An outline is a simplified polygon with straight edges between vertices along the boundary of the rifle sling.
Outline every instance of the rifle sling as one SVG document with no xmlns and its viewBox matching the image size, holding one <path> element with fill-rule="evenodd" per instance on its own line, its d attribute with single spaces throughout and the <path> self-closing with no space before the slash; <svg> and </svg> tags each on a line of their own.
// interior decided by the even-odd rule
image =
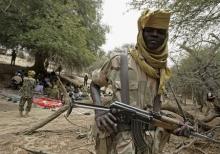
<svg viewBox="0 0 220 154">
<path fill-rule="evenodd" d="M 128 70 L 128 60 L 127 53 L 125 54 L 121 54 L 120 59 L 120 72 L 121 90 L 121 102 L 129 105 L 129 87 Z M 147 145 L 145 141 L 143 135 L 144 137 L 143 123 L 138 121 L 137 122 L 135 118 L 131 123 L 131 132 L 133 140 L 135 147 L 135 154 L 143 153 L 142 152 L 146 150 Z"/>
<path fill-rule="evenodd" d="M 162 95 L 158 94 L 154 97 L 153 106 L 153 111 L 155 112 L 159 112 L 161 108 L 161 96 Z M 159 91 L 159 87 L 160 81 L 161 80 L 157 79 L 156 84 L 157 88 L 156 86 L 157 90 L 157 93 Z"/>
<path fill-rule="evenodd" d="M 125 54 L 121 54 L 120 59 L 120 73 L 121 89 L 121 102 L 126 103 L 124 104 L 129 104 L 129 89 L 128 74 L 128 64 L 127 53 Z"/>
</svg>

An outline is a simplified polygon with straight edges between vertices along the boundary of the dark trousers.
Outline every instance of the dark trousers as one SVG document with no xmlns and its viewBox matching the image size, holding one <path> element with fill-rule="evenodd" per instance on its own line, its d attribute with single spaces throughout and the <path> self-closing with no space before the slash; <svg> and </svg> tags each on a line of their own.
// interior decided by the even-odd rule
<svg viewBox="0 0 220 154">
<path fill-rule="evenodd" d="M 11 65 L 14 66 L 15 64 L 15 59 L 11 59 Z"/>
</svg>

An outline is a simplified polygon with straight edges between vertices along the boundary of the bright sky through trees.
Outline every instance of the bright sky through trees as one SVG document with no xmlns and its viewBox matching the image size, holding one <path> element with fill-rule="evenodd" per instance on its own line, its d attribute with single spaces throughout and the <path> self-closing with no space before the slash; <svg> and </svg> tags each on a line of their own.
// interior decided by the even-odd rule
<svg viewBox="0 0 220 154">
<path fill-rule="evenodd" d="M 126 3 L 126 1 L 124 0 L 104 0 L 103 9 L 103 23 L 104 23 L 110 26 L 110 32 L 107 36 L 106 44 L 102 46 L 105 51 L 108 51 L 113 49 L 113 48 L 121 46 L 126 43 L 134 43 L 136 42 L 137 28 L 137 20 L 140 14 L 139 12 L 132 10 L 127 11 L 129 7 Z"/>
</svg>

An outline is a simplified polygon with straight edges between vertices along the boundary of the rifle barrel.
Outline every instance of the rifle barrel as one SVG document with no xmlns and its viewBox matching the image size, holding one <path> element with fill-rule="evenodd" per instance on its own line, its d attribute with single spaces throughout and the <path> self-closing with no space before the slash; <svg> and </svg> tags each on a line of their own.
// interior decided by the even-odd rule
<svg viewBox="0 0 220 154">
<path fill-rule="evenodd" d="M 203 139 L 205 139 L 212 142 L 220 144 L 220 141 L 218 140 L 216 140 L 205 135 L 203 135 L 199 133 L 195 132 L 191 132 L 191 134 L 189 135 L 191 135 L 198 138 Z"/>
<path fill-rule="evenodd" d="M 96 110 L 109 111 L 110 109 L 106 107 L 96 105 L 90 104 L 81 103 L 77 102 L 74 102 L 73 107 L 74 108 L 83 108 Z"/>
</svg>

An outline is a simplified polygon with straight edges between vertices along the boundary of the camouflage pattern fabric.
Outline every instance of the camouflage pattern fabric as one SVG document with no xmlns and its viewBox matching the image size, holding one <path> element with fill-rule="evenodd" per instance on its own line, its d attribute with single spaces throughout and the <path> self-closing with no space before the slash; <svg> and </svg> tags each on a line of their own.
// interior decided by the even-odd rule
<svg viewBox="0 0 220 154">
<path fill-rule="evenodd" d="M 19 105 L 19 111 L 23 111 L 24 109 L 25 102 L 27 101 L 27 106 L 25 110 L 28 112 L 31 110 L 32 102 L 33 93 L 36 83 L 35 79 L 30 77 L 24 77 L 23 85 L 22 86 L 20 90 L 21 99 Z"/>
<path fill-rule="evenodd" d="M 96 154 L 155 154 L 162 153 L 162 149 L 163 149 L 170 136 L 167 132 L 162 129 L 164 128 L 157 128 L 156 131 L 150 131 L 146 132 L 146 136 L 145 137 L 146 143 L 148 143 L 148 147 L 147 147 L 146 151 L 145 151 L 141 153 L 136 153 L 135 150 L 134 144 L 133 144 L 130 132 L 126 131 L 127 132 L 121 132 L 119 133 L 115 136 L 109 136 L 104 138 L 100 138 L 98 135 L 96 138 L 96 145 L 95 150 L 96 148 Z"/>
<path fill-rule="evenodd" d="M 35 79 L 30 77 L 24 77 L 23 82 L 23 84 L 20 90 L 21 97 L 22 96 L 31 98 L 32 96 L 33 98 L 33 93 L 36 83 Z"/>
<path fill-rule="evenodd" d="M 24 110 L 24 106 L 27 101 L 27 105 L 25 111 L 30 112 L 32 105 L 32 98 L 28 97 L 21 97 L 21 99 L 19 105 L 19 111 L 23 112 L 22 111 Z"/>
<path fill-rule="evenodd" d="M 157 93 L 157 80 L 149 77 L 145 74 L 135 62 L 129 54 L 128 56 L 128 65 L 129 71 L 128 69 L 129 81 L 129 95 L 130 103 L 129 105 L 148 110 L 152 110 L 153 108 L 154 99 Z M 116 136 L 112 136 L 105 132 L 101 132 L 97 129 L 96 138 L 96 150 L 97 154 L 135 154 L 135 149 L 132 140 L 130 131 L 119 132 Z M 112 85 L 113 95 L 113 101 L 118 100 L 116 101 L 121 101 L 120 94 L 121 87 L 120 78 L 120 56 L 116 55 L 111 59 L 98 71 L 93 72 L 92 78 L 93 82 L 101 87 L 105 86 Z M 163 129 L 157 127 L 155 131 L 147 131 L 145 135 L 145 141 L 149 145 L 146 150 L 143 154 L 156 154 L 163 151 L 162 150 L 165 144 L 169 139 L 170 135 Z"/>
</svg>

